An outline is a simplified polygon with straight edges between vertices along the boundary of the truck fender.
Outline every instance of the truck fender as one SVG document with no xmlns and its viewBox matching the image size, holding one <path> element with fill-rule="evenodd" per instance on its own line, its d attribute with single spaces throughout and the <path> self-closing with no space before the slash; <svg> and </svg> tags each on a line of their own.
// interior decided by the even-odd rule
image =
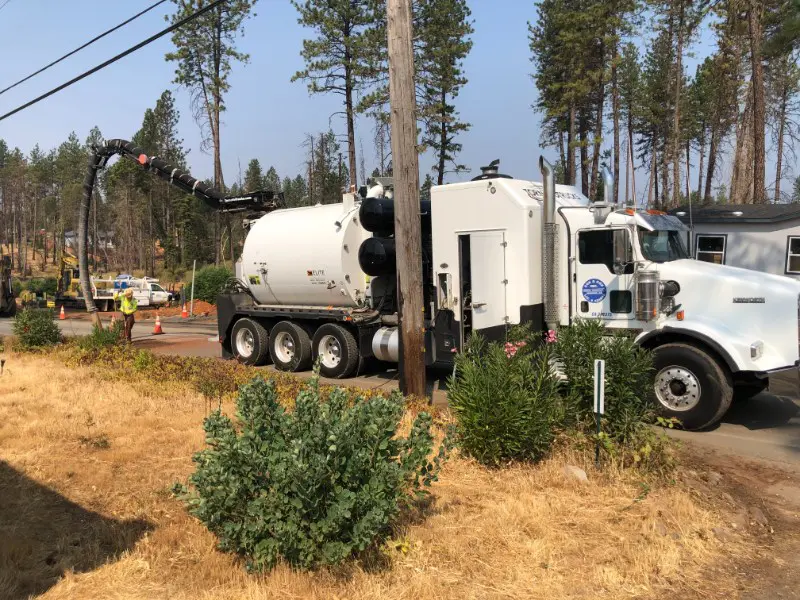
<svg viewBox="0 0 800 600">
<path fill-rule="evenodd" d="M 640 334 L 634 340 L 637 344 L 647 347 L 654 347 L 668 343 L 683 341 L 687 342 L 696 341 L 714 351 L 731 373 L 742 370 L 742 367 L 738 365 L 734 358 L 736 354 L 733 348 L 728 344 L 718 341 L 722 336 L 712 337 L 714 332 L 667 325 L 660 329 Z"/>
</svg>

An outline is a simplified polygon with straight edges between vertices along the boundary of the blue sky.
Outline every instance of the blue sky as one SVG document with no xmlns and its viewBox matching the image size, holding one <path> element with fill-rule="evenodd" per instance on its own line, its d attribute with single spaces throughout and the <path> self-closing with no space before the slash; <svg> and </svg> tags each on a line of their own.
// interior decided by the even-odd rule
<svg viewBox="0 0 800 600">
<path fill-rule="evenodd" d="M 297 24 L 297 13 L 288 0 L 259 0 L 255 17 L 249 21 L 240 48 L 252 56 L 249 64 L 234 67 L 222 133 L 222 160 L 227 184 L 235 182 L 251 158 L 258 158 L 264 167 L 274 165 L 282 177 L 303 172 L 303 135 L 326 130 L 331 123 L 336 133 L 344 133 L 343 119 L 331 115 L 340 109 L 339 96 L 309 96 L 304 82 L 290 83 L 290 77 L 304 65 L 299 54 L 303 38 L 312 33 Z M 457 101 L 463 119 L 472 123 L 472 129 L 461 137 L 464 149 L 459 159 L 476 173 L 481 165 L 499 157 L 502 171 L 517 177 L 538 179 L 539 117 L 531 108 L 537 95 L 532 81 L 527 22 L 535 18 L 535 2 L 527 0 L 471 0 L 470 5 L 475 23 L 474 46 L 464 66 L 469 82 Z M 172 46 L 168 36 L 29 109 L 0 123 L 0 137 L 27 152 L 38 142 L 42 148 L 56 147 L 74 130 L 83 141 L 92 126 L 98 125 L 105 137 L 129 137 L 139 128 L 143 114 L 166 88 L 174 92 L 181 115 L 180 128 L 193 174 L 204 179 L 212 174 L 211 156 L 201 153 L 199 130 L 192 118 L 189 94 L 172 83 L 174 66 L 163 59 Z M 0 13 L 0 85 L 1 89 L 151 4 L 153 0 L 12 0 Z M 0 97 L 0 113 L 4 113 L 140 41 L 164 27 L 164 17 L 174 6 L 169 2 L 52 69 Z M 357 124 L 357 148 L 362 143 L 368 172 L 375 166 L 372 122 L 363 118 Z M 708 52 L 700 47 L 688 66 L 690 70 Z M 430 157 L 422 157 L 422 174 L 431 167 Z M 637 186 L 646 186 L 646 174 L 639 174 Z M 449 180 L 458 180 L 468 175 L 450 175 Z"/>
</svg>

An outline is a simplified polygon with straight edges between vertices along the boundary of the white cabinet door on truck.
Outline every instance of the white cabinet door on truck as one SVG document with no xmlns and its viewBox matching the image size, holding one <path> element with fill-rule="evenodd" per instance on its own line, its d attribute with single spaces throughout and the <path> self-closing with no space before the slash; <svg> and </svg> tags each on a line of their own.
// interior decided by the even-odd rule
<svg viewBox="0 0 800 600">
<path fill-rule="evenodd" d="M 633 279 L 634 267 L 630 235 L 627 229 L 622 228 L 616 229 L 605 228 L 578 231 L 576 236 L 577 248 L 573 284 L 575 297 L 576 317 L 597 318 L 610 322 L 611 326 L 626 326 L 622 321 L 626 322 L 634 319 L 633 295 Z M 629 259 L 623 264 L 614 265 L 614 244 L 621 245 L 625 250 L 625 254 Z"/>
<path fill-rule="evenodd" d="M 505 235 L 503 231 L 478 231 L 459 234 L 459 249 L 461 292 L 463 310 L 462 319 L 465 334 L 472 330 L 482 330 L 505 324 L 507 315 L 506 302 L 505 245 Z"/>
</svg>

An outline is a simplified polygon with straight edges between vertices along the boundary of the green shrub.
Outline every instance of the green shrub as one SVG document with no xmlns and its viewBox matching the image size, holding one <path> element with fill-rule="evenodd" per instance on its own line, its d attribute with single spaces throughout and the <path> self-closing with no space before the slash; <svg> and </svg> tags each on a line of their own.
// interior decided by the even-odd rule
<svg viewBox="0 0 800 600">
<path fill-rule="evenodd" d="M 429 414 L 418 415 L 407 438 L 396 435 L 405 408 L 400 394 L 350 402 L 346 391 L 338 389 L 321 398 L 317 376 L 297 396 L 293 413 L 280 405 L 275 384 L 257 378 L 241 388 L 237 401 L 238 425 L 216 410 L 204 422 L 208 447 L 194 456 L 198 469 L 188 478 L 193 490 L 179 484 L 174 488 L 194 514 L 218 537 L 220 549 L 245 556 L 249 570 L 272 568 L 280 558 L 295 567 L 308 568 L 339 563 L 382 542 L 404 506 L 436 480 L 444 446 L 433 461 L 428 459 L 434 445 Z"/>
<path fill-rule="evenodd" d="M 580 319 L 571 326 L 560 329 L 555 347 L 556 356 L 566 377 L 565 394 L 569 424 L 587 424 L 593 422 L 594 386 L 594 359 L 605 359 L 605 416 L 603 420 L 603 430 L 613 441 L 625 444 L 634 440 L 643 424 L 653 422 L 655 418 L 652 400 L 653 386 L 653 369 L 652 354 L 634 343 L 632 338 L 621 333 L 609 335 L 601 321 Z"/>
<path fill-rule="evenodd" d="M 93 352 L 105 348 L 116 345 L 122 340 L 124 329 L 124 321 L 119 320 L 104 330 L 93 324 L 92 331 L 89 335 L 80 337 L 77 342 L 79 347 L 86 351 Z"/>
<path fill-rule="evenodd" d="M 478 334 L 473 334 L 462 353 L 456 356 L 455 372 L 448 385 L 448 403 L 456 418 L 459 444 L 462 449 L 484 464 L 497 465 L 510 460 L 537 460 L 548 452 L 561 421 L 563 409 L 559 394 L 559 381 L 551 366 L 551 350 L 548 345 L 533 349 L 530 342 L 511 351 L 507 345 L 487 344 Z"/>
<path fill-rule="evenodd" d="M 233 273 L 228 269 L 224 267 L 207 266 L 199 270 L 196 274 L 195 281 L 194 298 L 200 300 L 215 304 L 217 296 L 221 291 L 228 279 L 233 277 Z M 188 295 L 191 288 L 191 283 L 185 289 Z"/>
<path fill-rule="evenodd" d="M 20 280 L 16 278 L 12 278 L 12 290 L 15 297 L 19 297 L 26 288 L 25 284 Z"/>
<path fill-rule="evenodd" d="M 52 310 L 48 309 L 36 309 L 26 308 L 17 313 L 13 326 L 13 330 L 19 341 L 20 346 L 27 349 L 38 348 L 55 345 L 60 341 L 61 335 Z"/>
<path fill-rule="evenodd" d="M 27 289 L 39 296 L 46 294 L 51 295 L 51 296 L 56 294 L 58 285 L 58 280 L 52 276 L 47 278 L 41 278 L 31 279 L 27 284 Z"/>
</svg>

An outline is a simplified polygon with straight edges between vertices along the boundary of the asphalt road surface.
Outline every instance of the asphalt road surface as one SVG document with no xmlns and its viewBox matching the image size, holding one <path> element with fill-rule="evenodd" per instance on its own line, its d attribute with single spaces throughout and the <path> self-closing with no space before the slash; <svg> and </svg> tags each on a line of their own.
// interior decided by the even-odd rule
<svg viewBox="0 0 800 600">
<path fill-rule="evenodd" d="M 764 460 L 800 471 L 800 379 L 796 372 L 788 372 L 771 377 L 770 391 L 761 394 L 748 401 L 734 404 L 721 423 L 708 431 L 698 432 L 668 431 L 678 439 L 746 458 Z M 215 319 L 162 319 L 163 335 L 152 335 L 154 324 L 152 320 L 137 320 L 132 337 L 136 345 L 148 348 L 157 353 L 193 356 L 220 357 Z M 360 376 L 347 380 L 347 384 L 367 388 L 380 388 L 389 391 L 397 387 L 397 372 L 372 365 Z M 85 335 L 91 331 L 91 323 L 83 317 L 57 321 L 64 335 Z M 436 404 L 446 402 L 446 372 L 429 376 L 429 392 Z M 12 334 L 12 320 L 1 319 L 0 324 L 0 336 Z"/>
</svg>

